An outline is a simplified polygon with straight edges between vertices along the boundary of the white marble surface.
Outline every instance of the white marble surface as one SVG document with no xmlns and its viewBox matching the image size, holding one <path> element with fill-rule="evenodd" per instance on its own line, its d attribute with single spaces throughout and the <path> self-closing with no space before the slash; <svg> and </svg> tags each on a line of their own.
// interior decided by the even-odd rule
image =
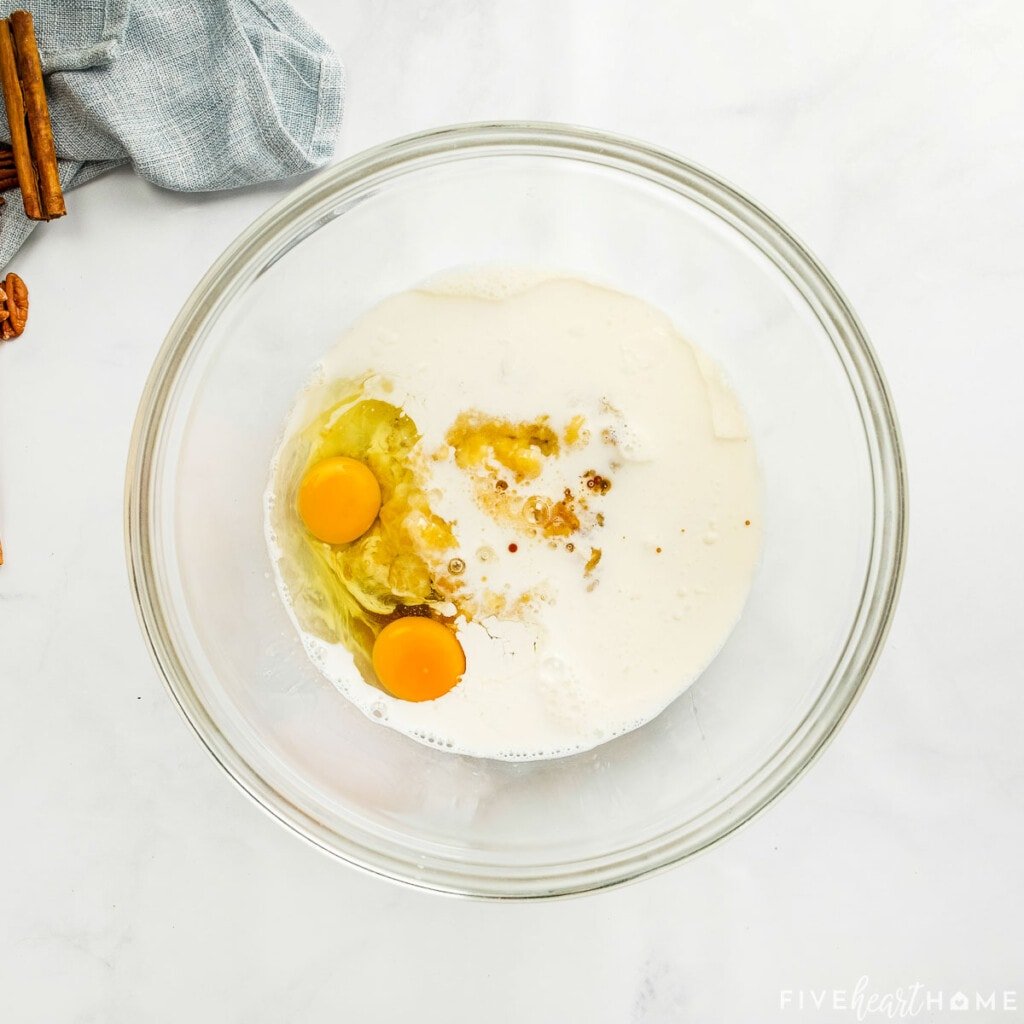
<svg viewBox="0 0 1024 1024">
<path fill-rule="evenodd" d="M 120 172 L 70 195 L 68 219 L 39 230 L 14 263 L 33 291 L 29 333 L 0 351 L 0 529 L 8 562 L 0 571 L 0 1020 L 14 1024 L 174 1022 L 264 1024 L 355 1021 L 708 1022 L 857 1019 L 847 1011 L 780 1009 L 780 990 L 851 988 L 863 974 L 880 993 L 917 982 L 936 990 L 1016 990 L 1024 1006 L 1024 757 L 1022 699 L 1024 492 L 1017 448 L 1024 429 L 1021 296 L 1024 291 L 1024 6 L 1007 2 L 667 3 L 446 0 L 303 0 L 301 6 L 343 53 L 351 81 L 339 157 L 413 129 L 479 118 L 526 117 L 580 122 L 643 137 L 687 155 L 750 191 L 802 237 L 833 272 L 864 319 L 893 387 L 908 447 L 913 509 L 907 584 L 886 652 L 854 716 L 812 772 L 756 823 L 713 853 L 661 876 L 609 894 L 545 905 L 480 905 L 418 894 L 357 873 L 290 836 L 229 784 L 171 706 L 140 637 L 127 588 L 121 528 L 124 460 L 135 406 L 151 360 L 178 306 L 217 252 L 288 186 L 208 198 L 163 194 Z M 1017 1019 L 1024 1011 L 950 1015 L 944 1008 L 929 1019 Z"/>
</svg>

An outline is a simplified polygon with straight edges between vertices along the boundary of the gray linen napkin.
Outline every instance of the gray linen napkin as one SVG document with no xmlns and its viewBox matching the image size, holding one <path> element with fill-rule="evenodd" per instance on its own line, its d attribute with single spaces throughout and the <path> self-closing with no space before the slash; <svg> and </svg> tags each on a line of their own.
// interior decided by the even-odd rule
<svg viewBox="0 0 1024 1024">
<path fill-rule="evenodd" d="M 344 72 L 326 41 L 283 0 L 25 0 L 2 8 L 20 7 L 32 11 L 41 51 L 62 183 L 66 191 L 117 165 L 130 162 L 141 176 L 159 186 L 182 191 L 211 191 L 282 178 L 324 165 L 333 154 L 342 108 Z M 0 270 L 7 264 L 36 224 L 24 216 L 18 192 L 10 192 L 0 215 Z M 0 112 L 0 136 L 9 141 L 6 115 Z"/>
</svg>

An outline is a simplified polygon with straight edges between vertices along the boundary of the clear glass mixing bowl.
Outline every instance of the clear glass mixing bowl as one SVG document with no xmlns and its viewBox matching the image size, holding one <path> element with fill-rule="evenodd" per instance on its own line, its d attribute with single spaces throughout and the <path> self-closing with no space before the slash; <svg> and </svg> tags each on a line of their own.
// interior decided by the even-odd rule
<svg viewBox="0 0 1024 1024">
<path fill-rule="evenodd" d="M 746 197 L 701 169 L 643 144 L 584 129 L 536 124 L 482 124 L 426 132 L 357 156 L 305 183 L 249 228 L 218 260 L 186 303 L 160 352 L 141 401 L 127 471 L 127 540 L 130 571 L 142 627 L 170 691 L 203 742 L 227 773 L 272 815 L 323 849 L 371 871 L 426 888 L 483 897 L 544 897 L 607 887 L 675 863 L 719 841 L 767 805 L 809 765 L 849 712 L 879 652 L 896 599 L 906 541 L 905 475 L 897 424 L 879 367 L 857 319 L 822 267 L 783 227 Z M 318 360 L 354 318 L 381 299 L 445 268 L 498 262 L 572 271 L 638 295 L 669 313 L 683 333 L 719 360 L 746 405 L 765 483 L 765 549 L 748 606 L 724 649 L 699 681 L 651 724 L 586 753 L 559 760 L 514 764 L 473 759 L 428 748 L 372 722 L 342 697 L 310 664 L 276 593 L 263 536 L 261 496 L 284 417 Z"/>
</svg>

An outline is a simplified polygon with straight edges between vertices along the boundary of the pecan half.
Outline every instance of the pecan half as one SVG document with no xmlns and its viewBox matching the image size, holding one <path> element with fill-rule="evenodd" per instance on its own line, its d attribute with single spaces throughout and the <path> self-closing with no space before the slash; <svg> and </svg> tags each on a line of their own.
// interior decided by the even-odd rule
<svg viewBox="0 0 1024 1024">
<path fill-rule="evenodd" d="M 29 310 L 28 290 L 23 280 L 15 273 L 8 273 L 0 286 L 0 338 L 6 340 L 21 336 L 26 324 Z"/>
</svg>

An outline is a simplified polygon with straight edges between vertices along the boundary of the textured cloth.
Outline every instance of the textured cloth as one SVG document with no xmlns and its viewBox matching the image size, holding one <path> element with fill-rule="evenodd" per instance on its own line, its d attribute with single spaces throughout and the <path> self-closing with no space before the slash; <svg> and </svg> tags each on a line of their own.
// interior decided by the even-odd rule
<svg viewBox="0 0 1024 1024">
<path fill-rule="evenodd" d="M 62 183 L 66 191 L 114 166 L 130 162 L 141 176 L 159 186 L 182 191 L 209 191 L 274 180 L 322 166 L 332 155 L 342 113 L 343 71 L 329 45 L 282 0 L 23 0 L 15 6 L 32 11 L 41 52 Z M 18 192 L 10 192 L 0 216 L 0 268 L 4 268 L 35 225 L 24 216 Z M 9 140 L 5 113 L 0 115 L 0 133 Z"/>
</svg>

